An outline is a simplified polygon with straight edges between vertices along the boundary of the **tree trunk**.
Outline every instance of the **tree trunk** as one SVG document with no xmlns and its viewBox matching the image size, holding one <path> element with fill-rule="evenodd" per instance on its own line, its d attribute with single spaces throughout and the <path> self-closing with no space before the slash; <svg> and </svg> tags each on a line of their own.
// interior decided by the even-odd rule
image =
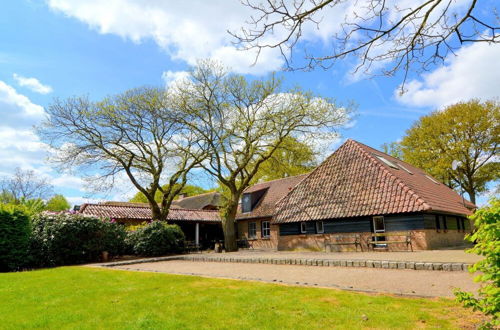
<svg viewBox="0 0 500 330">
<path fill-rule="evenodd" d="M 475 192 L 473 191 L 467 191 L 467 192 L 469 196 L 470 202 L 473 202 L 471 203 L 476 204 L 476 199 Z"/>
<path fill-rule="evenodd" d="M 150 206 L 152 214 L 152 220 L 164 221 L 167 217 L 167 215 L 163 214 L 160 208 L 156 202 L 154 203 L 157 205 L 152 205 L 150 202 Z"/>
<path fill-rule="evenodd" d="M 235 219 L 238 207 L 238 200 L 234 201 L 235 200 L 230 200 L 226 206 L 222 213 L 222 224 L 224 235 L 225 242 L 224 243 L 226 252 L 238 251 L 236 239 L 236 234 Z"/>
</svg>

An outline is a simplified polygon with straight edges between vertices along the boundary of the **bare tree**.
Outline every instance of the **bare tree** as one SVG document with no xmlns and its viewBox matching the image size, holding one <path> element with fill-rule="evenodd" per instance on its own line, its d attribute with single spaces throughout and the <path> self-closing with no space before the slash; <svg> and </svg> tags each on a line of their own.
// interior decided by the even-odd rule
<svg viewBox="0 0 500 330">
<path fill-rule="evenodd" d="M 32 170 L 23 170 L 18 167 L 12 176 L 6 177 L 0 181 L 0 190 L 5 198 L 12 199 L 13 202 L 18 203 L 22 200 L 39 199 L 46 199 L 53 194 L 53 188 L 48 179 L 38 175 Z"/>
<path fill-rule="evenodd" d="M 235 220 L 239 202 L 243 192 L 249 185 L 263 163 L 269 159 L 288 137 L 294 137 L 302 140 L 306 138 L 331 139 L 337 136 L 335 129 L 347 122 L 349 110 L 335 105 L 332 101 L 323 99 L 297 89 L 283 90 L 279 79 L 274 76 L 266 80 L 247 81 L 243 76 L 230 74 L 219 64 L 209 61 L 201 62 L 191 73 L 189 80 L 173 88 L 171 94 L 175 108 L 188 127 L 199 136 L 200 148 L 208 151 L 208 159 L 201 164 L 205 170 L 217 179 L 227 194 L 222 213 L 223 227 L 225 238 L 225 247 L 227 251 L 236 251 Z"/>
<path fill-rule="evenodd" d="M 48 109 L 49 117 L 39 129 L 40 135 L 57 151 L 52 160 L 64 167 L 76 168 L 87 173 L 87 177 L 97 188 L 112 189 L 118 175 L 124 172 L 133 185 L 147 198 L 152 210 L 153 219 L 165 220 L 173 199 L 185 185 L 189 171 L 200 163 L 205 155 L 198 150 L 194 150 L 195 136 L 178 123 L 171 110 L 164 90 L 153 88 L 139 88 L 93 103 L 86 97 L 74 97 L 63 101 L 55 100 Z M 162 198 L 159 204 L 155 201 L 156 192 L 161 192 Z M 103 187 L 108 181 L 111 185 Z"/>
<path fill-rule="evenodd" d="M 478 9 L 478 0 L 469 0 L 464 3 L 456 0 L 397 1 L 375 0 L 269 0 L 265 1 L 243 0 L 243 4 L 253 10 L 253 14 L 240 31 L 229 31 L 245 49 L 257 49 L 259 54 L 264 48 L 276 48 L 280 50 L 288 69 L 311 69 L 318 67 L 328 69 L 338 60 L 352 54 L 360 59 L 354 71 L 361 70 L 368 73 L 380 68 L 382 74 L 391 75 L 401 69 L 405 72 L 404 82 L 410 68 L 414 67 L 417 71 L 426 70 L 431 65 L 443 61 L 448 54 L 453 52 L 465 43 L 479 42 L 498 43 L 500 39 L 500 27 L 498 14 L 494 6 Z M 326 53 L 310 53 L 303 46 L 305 63 L 293 64 L 292 55 L 304 45 L 299 45 L 300 40 L 307 40 L 311 34 L 328 32 L 329 43 L 324 48 Z"/>
</svg>

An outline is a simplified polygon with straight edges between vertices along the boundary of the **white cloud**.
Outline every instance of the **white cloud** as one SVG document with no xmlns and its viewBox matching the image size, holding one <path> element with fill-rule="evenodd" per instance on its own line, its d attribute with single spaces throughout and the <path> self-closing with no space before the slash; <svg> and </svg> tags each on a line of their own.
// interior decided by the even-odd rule
<svg viewBox="0 0 500 330">
<path fill-rule="evenodd" d="M 488 99 L 500 97 L 499 83 L 500 65 L 500 44 L 491 45 L 486 43 L 476 43 L 460 49 L 457 53 L 457 56 L 451 55 L 446 59 L 445 65 L 429 73 L 422 75 L 421 79 L 416 79 L 409 81 L 405 87 L 407 91 L 403 95 L 399 95 L 398 90 L 395 91 L 395 96 L 398 101 L 406 105 L 423 107 L 430 106 L 440 108 L 461 101 L 466 101 L 472 98 Z"/>
<path fill-rule="evenodd" d="M 179 82 L 185 81 L 189 76 L 190 75 L 188 71 L 172 71 L 168 70 L 168 71 L 163 72 L 162 77 L 165 83 L 166 87 L 168 87 L 174 85 Z"/>
<path fill-rule="evenodd" d="M 25 170 L 34 170 L 37 176 L 47 178 L 57 188 L 57 192 L 65 194 L 67 193 L 87 195 L 82 179 L 66 173 L 60 174 L 55 171 L 46 161 L 47 157 L 51 151 L 49 146 L 40 140 L 39 136 L 33 131 L 32 126 L 39 124 L 45 115 L 44 109 L 39 105 L 32 102 L 29 98 L 24 95 L 20 94 L 11 86 L 0 80 L 0 161 L 0 177 L 10 176 L 18 166 Z"/>
<path fill-rule="evenodd" d="M 2 81 L 0 81 L 0 101 L 2 117 L 2 121 L 4 124 L 13 121 L 17 124 L 20 124 L 20 120 L 27 120 L 31 121 L 35 120 L 39 120 L 46 114 L 42 106 L 33 103 L 25 96 L 18 93 L 14 88 Z"/>
<path fill-rule="evenodd" d="M 280 68 L 283 62 L 278 50 L 266 50 L 261 55 L 261 60 L 256 65 L 252 65 L 255 59 L 255 53 L 238 50 L 236 46 L 232 44 L 233 38 L 227 31 L 234 31 L 239 29 L 244 21 L 250 16 L 251 11 L 238 1 L 217 0 L 211 1 L 174 1 L 152 0 L 148 1 L 132 0 L 89 0 L 85 1 L 71 0 L 49 0 L 48 5 L 54 10 L 61 12 L 70 17 L 78 19 L 103 34 L 114 34 L 137 43 L 147 39 L 152 39 L 174 59 L 180 59 L 191 65 L 195 65 L 198 59 L 211 58 L 219 60 L 238 73 L 263 74 Z"/>
<path fill-rule="evenodd" d="M 83 190 L 84 182 L 82 178 L 68 174 L 64 173 L 56 177 L 52 180 L 51 179 L 51 184 L 57 187 L 67 188 L 71 188 L 79 190 Z"/>
<path fill-rule="evenodd" d="M 33 91 L 37 93 L 43 94 L 47 94 L 52 92 L 53 90 L 51 86 L 45 85 L 41 83 L 38 79 L 34 78 L 24 77 L 15 73 L 14 72 L 13 77 L 16 81 L 21 87 L 26 87 Z"/>
</svg>

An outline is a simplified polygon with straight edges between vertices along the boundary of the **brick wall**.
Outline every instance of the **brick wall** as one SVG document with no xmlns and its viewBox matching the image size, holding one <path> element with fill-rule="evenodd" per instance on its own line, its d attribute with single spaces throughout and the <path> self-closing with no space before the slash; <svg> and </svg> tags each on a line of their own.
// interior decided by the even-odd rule
<svg viewBox="0 0 500 330">
<path fill-rule="evenodd" d="M 446 231 L 442 230 L 438 232 L 435 230 L 426 230 L 426 240 L 428 249 L 434 249 L 446 247 L 449 247 L 465 245 L 469 244 L 463 240 L 468 231 L 460 231 L 453 229 Z"/>
<path fill-rule="evenodd" d="M 272 249 L 276 250 L 278 245 L 278 235 L 279 226 L 271 224 L 270 231 L 270 238 L 262 238 L 262 221 L 271 221 L 271 218 L 258 218 L 260 219 L 244 220 L 240 220 L 237 222 L 238 230 L 238 239 L 247 238 L 254 248 L 259 249 Z M 256 222 L 256 238 L 254 239 L 249 238 L 248 229 L 248 222 Z"/>
<path fill-rule="evenodd" d="M 292 235 L 280 236 L 278 240 L 278 250 L 302 250 L 325 251 L 325 242 L 335 242 L 340 241 L 353 242 L 354 238 L 347 236 L 358 234 L 361 236 L 361 247 L 363 251 L 371 250 L 367 242 L 370 241 L 371 233 L 336 233 L 332 234 L 324 234 Z M 412 233 L 412 244 L 413 250 L 423 250 L 457 246 L 463 245 L 463 238 L 466 233 L 455 230 L 450 230 L 438 233 L 434 230 L 415 230 L 410 232 Z M 326 249 L 333 252 L 340 252 L 355 251 L 355 245 L 334 245 Z M 387 245 L 390 251 L 406 251 L 407 247 L 405 243 L 395 243 Z M 404 239 L 404 237 L 399 237 L 395 236 L 394 240 Z M 407 232 L 401 232 L 402 235 L 406 235 Z"/>
</svg>

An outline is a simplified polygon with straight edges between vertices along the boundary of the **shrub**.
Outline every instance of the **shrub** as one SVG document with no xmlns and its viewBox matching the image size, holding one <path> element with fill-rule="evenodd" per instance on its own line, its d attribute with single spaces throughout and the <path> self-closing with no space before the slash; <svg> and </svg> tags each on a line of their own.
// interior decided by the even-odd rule
<svg viewBox="0 0 500 330">
<path fill-rule="evenodd" d="M 183 251 L 184 234 L 178 225 L 169 225 L 159 221 L 154 221 L 134 231 L 129 233 L 128 242 L 132 247 L 134 254 L 145 256 L 158 256 L 173 253 L 177 253 Z"/>
<path fill-rule="evenodd" d="M 13 271 L 18 270 L 25 266 L 27 261 L 30 233 L 30 221 L 28 215 L 16 207 L 10 207 L 0 206 L 0 271 Z"/>
<path fill-rule="evenodd" d="M 122 253 L 125 248 L 124 242 L 126 235 L 124 228 L 118 224 L 105 221 L 95 218 L 84 217 L 79 215 L 65 214 L 42 214 L 34 218 L 30 250 L 32 258 L 32 264 L 36 267 L 75 264 L 98 261 L 103 251 L 107 251 L 111 254 L 117 255 Z"/>
<path fill-rule="evenodd" d="M 466 252 L 474 253 L 484 256 L 484 259 L 473 265 L 470 270 L 472 272 L 480 272 L 480 275 L 476 276 L 475 281 L 484 282 L 479 290 L 477 295 L 468 292 L 456 291 L 457 300 L 462 303 L 467 307 L 473 308 L 492 318 L 490 322 L 483 324 L 483 328 L 492 328 L 500 326 L 500 199 L 492 199 L 489 206 L 479 209 L 471 218 L 475 223 L 476 231 L 471 235 L 467 236 L 467 239 L 472 242 L 476 242 L 475 246 Z"/>
</svg>

